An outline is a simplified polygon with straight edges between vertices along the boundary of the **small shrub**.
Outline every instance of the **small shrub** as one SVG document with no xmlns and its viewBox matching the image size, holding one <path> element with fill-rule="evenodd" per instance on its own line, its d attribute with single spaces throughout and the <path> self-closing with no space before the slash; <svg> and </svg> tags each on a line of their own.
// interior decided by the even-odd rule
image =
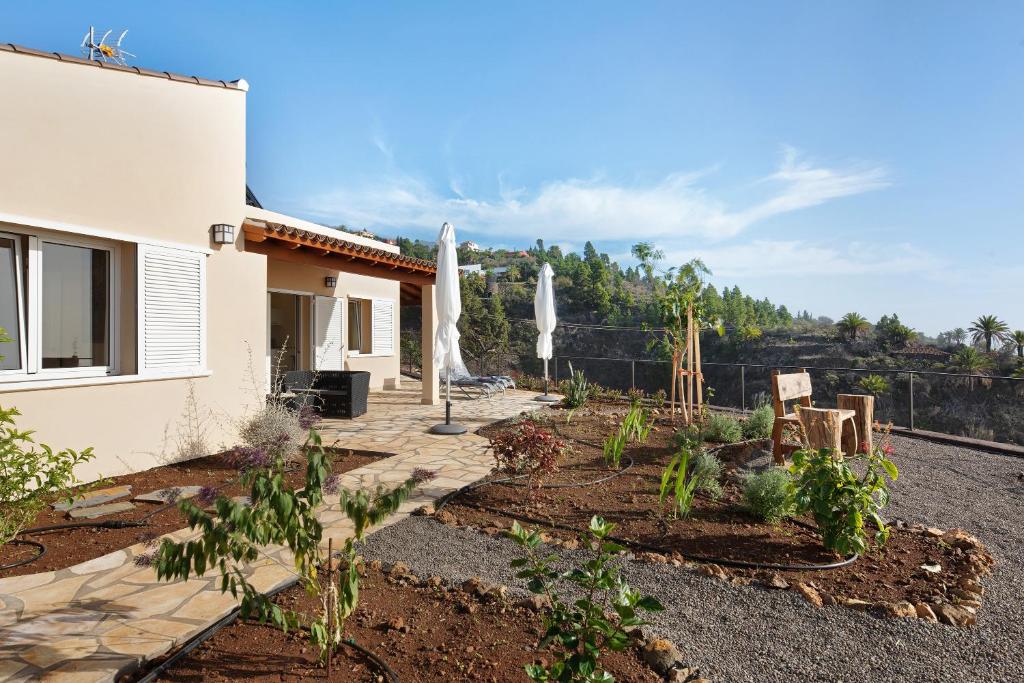
<svg viewBox="0 0 1024 683">
<path fill-rule="evenodd" d="M 740 441 L 743 435 L 741 427 L 739 423 L 736 419 L 721 413 L 711 413 L 703 425 L 701 432 L 701 436 L 704 441 L 716 443 L 734 443 Z"/>
<path fill-rule="evenodd" d="M 890 389 L 889 382 L 883 376 L 876 374 L 870 374 L 860 379 L 858 386 L 865 391 L 876 396 L 887 393 Z"/>
<path fill-rule="evenodd" d="M 696 450 L 702 447 L 701 428 L 694 424 L 692 424 L 677 430 L 673 435 L 672 440 L 677 450 Z"/>
<path fill-rule="evenodd" d="M 309 430 L 310 412 L 307 408 L 297 410 L 290 407 L 281 400 L 272 397 L 254 414 L 243 421 L 239 428 L 239 437 L 244 447 L 263 450 L 269 453 L 271 457 L 283 457 L 290 462 L 297 459 Z"/>
<path fill-rule="evenodd" d="M 764 404 L 758 406 L 742 424 L 742 434 L 745 439 L 767 439 L 771 437 L 775 419 L 775 414 L 772 405 L 768 404 Z"/>
<path fill-rule="evenodd" d="M 670 496 L 673 498 L 672 517 L 689 517 L 698 482 L 689 475 L 690 468 L 691 450 L 683 448 L 673 457 L 663 472 L 659 489 L 659 504 L 663 509 L 666 501 Z"/>
<path fill-rule="evenodd" d="M 651 397 L 653 405 L 659 408 L 663 406 L 667 397 L 667 392 L 663 389 L 658 389 Z"/>
<path fill-rule="evenodd" d="M 15 418 L 21 414 L 16 408 L 4 409 L 0 406 L 0 547 L 9 542 L 53 499 L 72 499 L 72 488 L 80 483 L 73 472 L 75 467 L 94 458 L 92 447 L 79 452 L 68 449 L 56 452 L 48 445 L 40 444 L 37 449 L 29 431 L 18 431 Z"/>
<path fill-rule="evenodd" d="M 625 430 L 620 428 L 616 433 L 608 437 L 604 443 L 603 452 L 605 462 L 610 468 L 617 469 L 620 467 L 621 457 L 627 442 L 627 436 Z"/>
<path fill-rule="evenodd" d="M 570 409 L 575 410 L 585 405 L 591 396 L 591 388 L 587 379 L 581 370 L 574 370 L 570 361 L 569 366 L 570 377 L 562 383 L 563 401 L 563 405 Z"/>
<path fill-rule="evenodd" d="M 831 448 L 815 451 L 801 450 L 794 453 L 790 471 L 794 478 L 794 494 L 795 508 L 798 513 L 809 513 L 813 516 L 827 548 L 842 555 L 865 552 L 869 548 L 865 522 L 870 520 L 877 528 L 876 543 L 882 546 L 888 538 L 889 530 L 880 516 L 888 502 L 889 496 L 886 478 L 896 481 L 898 474 L 896 466 L 887 459 L 888 444 L 874 447 L 872 454 L 860 454 L 850 457 L 835 457 Z M 858 460 L 864 462 L 864 474 L 858 477 L 848 463 Z"/>
<path fill-rule="evenodd" d="M 759 473 L 748 473 L 744 480 L 743 487 L 744 502 L 751 513 L 769 523 L 777 524 L 787 517 L 792 516 L 793 506 L 792 479 L 787 469 L 780 467 L 773 467 Z"/>
<path fill-rule="evenodd" d="M 703 493 L 716 500 L 722 496 L 722 490 L 720 481 L 724 468 L 722 462 L 714 455 L 701 450 L 692 459 L 690 476 L 695 483 L 695 490 Z"/>
<path fill-rule="evenodd" d="M 631 639 L 629 632 L 647 623 L 639 616 L 641 612 L 656 612 L 664 609 L 659 601 L 631 589 L 611 560 L 625 549 L 607 539 L 615 526 L 595 516 L 591 520 L 584 546 L 595 548 L 594 557 L 582 566 L 567 572 L 558 571 L 553 564 L 557 557 L 538 551 L 541 544 L 540 532 L 533 530 L 528 532 L 515 522 L 507 537 L 525 549 L 527 557 L 514 559 L 510 565 L 518 570 L 517 577 L 528 580 L 527 587 L 533 593 L 547 597 L 552 608 L 544 614 L 545 634 L 539 645 L 540 649 L 554 647 L 553 661 L 525 665 L 527 676 L 534 681 L 548 681 L 612 683 L 614 678 L 600 667 L 600 657 L 607 651 L 622 651 L 629 646 Z M 573 584 L 573 592 L 584 596 L 568 598 L 561 595 L 557 584 L 562 581 Z"/>
<path fill-rule="evenodd" d="M 526 493 L 527 503 L 531 500 L 535 490 L 540 488 L 544 478 L 557 470 L 558 460 L 567 448 L 567 444 L 550 432 L 541 428 L 535 421 L 527 419 L 505 428 L 490 438 L 490 443 L 496 463 L 496 468 L 501 472 L 514 476 L 525 475 L 527 480 Z"/>
<path fill-rule="evenodd" d="M 645 443 L 653 427 L 654 420 L 649 411 L 643 407 L 639 402 L 633 402 L 629 411 L 623 421 L 621 427 L 621 431 L 624 432 L 627 441 L 636 443 L 641 445 Z"/>
</svg>

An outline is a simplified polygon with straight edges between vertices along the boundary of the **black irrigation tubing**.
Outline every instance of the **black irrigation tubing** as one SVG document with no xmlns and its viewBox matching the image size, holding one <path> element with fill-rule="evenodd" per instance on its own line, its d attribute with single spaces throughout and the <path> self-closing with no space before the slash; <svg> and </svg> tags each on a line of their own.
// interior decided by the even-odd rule
<svg viewBox="0 0 1024 683">
<path fill-rule="evenodd" d="M 27 545 L 36 547 L 39 552 L 33 556 L 11 563 L 0 566 L 0 571 L 2 571 L 26 565 L 37 560 L 47 553 L 46 546 L 39 542 L 27 539 L 13 539 L 7 543 L 14 545 Z"/>
<path fill-rule="evenodd" d="M 708 556 L 685 554 L 684 559 L 702 564 L 715 564 L 734 568 L 785 571 L 816 571 L 837 569 L 851 564 L 861 557 L 857 552 L 840 561 L 826 564 L 782 564 L 753 562 Z M 473 503 L 472 506 L 483 511 L 505 516 L 525 523 L 568 531 L 578 534 L 584 533 L 581 529 L 549 520 L 545 520 L 525 515 L 515 514 L 508 511 L 484 505 Z M 439 511 L 456 498 L 475 489 L 492 484 L 508 483 L 512 478 L 502 480 L 495 480 L 472 483 L 440 498 L 434 510 Z M 619 537 L 609 536 L 608 540 L 627 546 L 650 552 L 665 553 L 666 548 Z M 811 530 L 816 530 L 809 525 L 792 520 L 797 524 Z"/>
</svg>

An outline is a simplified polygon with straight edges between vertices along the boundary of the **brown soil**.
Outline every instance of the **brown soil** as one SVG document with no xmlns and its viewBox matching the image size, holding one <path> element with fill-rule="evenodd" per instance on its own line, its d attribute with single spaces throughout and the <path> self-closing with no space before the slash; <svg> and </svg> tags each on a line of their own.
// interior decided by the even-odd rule
<svg viewBox="0 0 1024 683">
<path fill-rule="evenodd" d="M 543 659 L 550 661 L 551 654 L 535 650 L 543 627 L 540 614 L 506 601 L 482 602 L 458 590 L 428 586 L 426 581 L 412 585 L 387 578 L 382 572 L 370 570 L 362 582 L 359 605 L 354 615 L 345 621 L 344 636 L 369 649 L 389 665 L 403 683 L 425 682 L 450 683 L 525 681 L 523 665 Z M 218 680 L 281 681 L 333 680 L 356 683 L 386 681 L 372 663 L 352 648 L 345 648 L 332 660 L 333 674 L 329 679 L 324 668 L 317 664 L 317 651 L 309 645 L 307 634 L 292 632 L 287 635 L 270 627 L 237 621 L 221 631 L 160 677 L 165 681 L 214 681 Z M 632 650 L 605 655 L 600 662 L 621 683 L 654 682 L 660 680 Z M 295 586 L 276 598 L 278 604 L 314 614 L 320 602 Z"/>
<path fill-rule="evenodd" d="M 653 430 L 645 446 L 628 448 L 623 455 L 633 458 L 633 467 L 615 478 L 584 488 L 542 488 L 527 505 L 524 487 L 497 483 L 470 491 L 451 502 L 445 509 L 455 515 L 459 524 L 475 526 L 490 530 L 507 528 L 515 518 L 531 518 L 536 526 L 561 525 L 583 530 L 594 514 L 618 524 L 614 534 L 639 548 L 671 557 L 707 557 L 781 565 L 829 564 L 843 559 L 824 548 L 810 518 L 787 521 L 776 527 L 760 521 L 744 509 L 738 470 L 752 455 L 752 444 L 726 447 L 718 453 L 725 466 L 722 497 L 717 501 L 698 495 L 688 519 L 667 519 L 659 513 L 658 491 L 662 471 L 674 452 L 671 442 L 673 428 L 663 419 Z M 870 602 L 934 602 L 940 595 L 949 602 L 960 578 L 976 576 L 966 553 L 925 534 L 893 528 L 887 544 L 843 568 L 820 571 L 784 571 L 730 570 L 731 574 L 775 584 L 806 582 L 836 598 L 854 598 Z M 557 412 L 548 425 L 572 443 L 573 451 L 546 484 L 591 481 L 610 472 L 604 463 L 601 442 L 618 427 L 621 417 L 606 409 L 578 413 L 567 425 Z M 550 526 L 544 530 L 555 539 L 570 540 L 578 535 Z M 932 575 L 920 566 L 939 563 L 942 573 Z M 497 423 L 480 431 L 487 437 L 502 426 Z"/>
<path fill-rule="evenodd" d="M 28 564 L 0 572 L 0 578 L 62 569 L 138 543 L 148 541 L 188 525 L 177 507 L 135 501 L 135 508 L 124 513 L 106 516 L 93 521 L 118 520 L 132 521 L 141 519 L 159 508 L 165 508 L 150 517 L 146 526 L 111 529 L 88 527 L 25 535 L 19 537 L 43 543 L 48 551 L 40 558 Z M 102 486 L 132 485 L 132 496 L 164 488 L 195 485 L 217 487 L 224 495 L 247 495 L 239 480 L 239 470 L 226 463 L 221 453 L 194 460 L 157 467 L 146 471 L 110 478 Z M 361 467 L 390 454 L 359 451 L 327 449 L 334 454 L 332 472 L 338 474 Z M 38 553 L 37 549 L 23 545 L 0 546 L 0 566 Z M 55 511 L 48 505 L 28 528 L 72 522 L 64 512 Z M 305 475 L 303 467 L 287 473 L 286 479 L 294 486 L 301 486 Z"/>
</svg>

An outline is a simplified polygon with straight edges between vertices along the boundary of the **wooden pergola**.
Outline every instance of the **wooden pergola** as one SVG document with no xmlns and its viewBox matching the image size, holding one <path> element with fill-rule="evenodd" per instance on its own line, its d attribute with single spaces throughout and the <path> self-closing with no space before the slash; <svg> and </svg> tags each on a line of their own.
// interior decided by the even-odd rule
<svg viewBox="0 0 1024 683">
<path fill-rule="evenodd" d="M 247 218 L 242 226 L 246 251 L 263 254 L 274 259 L 391 280 L 400 282 L 401 305 L 420 305 L 422 301 L 422 287 L 435 284 L 436 264 L 430 261 L 410 257 L 382 249 L 367 246 L 339 238 L 281 224 Z"/>
</svg>

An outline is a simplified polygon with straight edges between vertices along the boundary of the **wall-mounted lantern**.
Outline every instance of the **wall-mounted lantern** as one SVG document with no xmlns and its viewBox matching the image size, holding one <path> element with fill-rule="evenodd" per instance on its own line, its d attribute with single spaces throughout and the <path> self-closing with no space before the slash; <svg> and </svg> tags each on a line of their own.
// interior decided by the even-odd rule
<svg viewBox="0 0 1024 683">
<path fill-rule="evenodd" d="M 337 278 L 333 276 L 326 276 L 324 280 L 325 287 L 330 288 L 335 288 L 337 284 Z"/>
<path fill-rule="evenodd" d="M 234 226 L 227 224 L 215 224 L 211 226 L 212 239 L 215 244 L 232 244 L 234 241 Z"/>
</svg>

